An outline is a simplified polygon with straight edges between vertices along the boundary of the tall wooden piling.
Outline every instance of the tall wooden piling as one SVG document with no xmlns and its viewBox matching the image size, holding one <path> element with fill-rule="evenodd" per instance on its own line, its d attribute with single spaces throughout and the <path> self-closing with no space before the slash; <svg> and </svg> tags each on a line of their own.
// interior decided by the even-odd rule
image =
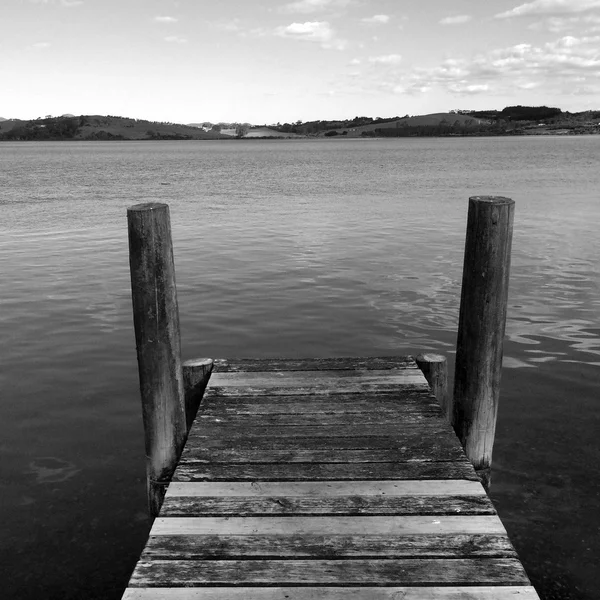
<svg viewBox="0 0 600 600">
<path fill-rule="evenodd" d="M 133 311 L 145 438 L 149 509 L 152 517 L 158 514 L 167 485 L 175 468 L 187 434 L 180 343 L 180 332 L 169 211 L 167 204 L 149 203 L 132 206 L 127 210 L 128 222 Z"/>
<path fill-rule="evenodd" d="M 490 485 L 492 452 L 497 416 L 507 304 L 514 209 L 514 201 L 503 197 L 478 196 L 469 198 L 469 205 L 457 343 L 452 424 L 468 456 L 486 488 Z"/>
</svg>

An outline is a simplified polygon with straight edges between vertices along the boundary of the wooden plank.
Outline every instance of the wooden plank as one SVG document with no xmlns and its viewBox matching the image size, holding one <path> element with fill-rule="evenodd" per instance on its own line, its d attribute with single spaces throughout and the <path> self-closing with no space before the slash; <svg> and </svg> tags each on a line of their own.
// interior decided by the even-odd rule
<svg viewBox="0 0 600 600">
<path fill-rule="evenodd" d="M 393 422 L 400 426 L 407 424 L 419 424 L 423 421 L 430 420 L 437 420 L 441 422 L 442 417 L 439 411 L 422 411 L 415 409 L 399 416 L 375 411 L 356 414 L 346 414 L 342 413 L 332 414 L 245 414 L 241 415 L 231 414 L 210 415 L 202 414 L 196 418 L 196 427 L 203 428 L 217 425 L 221 427 L 276 427 L 321 426 L 334 425 L 338 426 L 353 425 L 357 423 L 372 425 L 388 425 Z"/>
<path fill-rule="evenodd" d="M 202 427 L 194 427 L 190 433 L 190 438 L 213 438 L 218 435 L 225 439 L 233 440 L 239 438 L 274 438 L 281 437 L 288 438 L 292 436 L 297 438 L 306 437 L 344 438 L 351 437 L 387 437 L 410 431 L 414 433 L 420 432 L 424 435 L 435 435 L 435 432 L 444 432 L 451 431 L 450 426 L 439 421 L 433 420 L 425 422 L 401 424 L 349 425 L 341 427 L 335 425 L 321 426 L 272 427 L 266 428 L 258 426 L 254 427 L 242 426 L 237 427 L 231 426 L 221 426 L 217 424 L 207 424 Z"/>
<path fill-rule="evenodd" d="M 388 535 L 425 534 L 507 534 L 497 515 L 484 515 L 482 516 L 341 516 L 317 517 L 308 516 L 230 517 L 196 517 L 184 518 L 178 517 L 156 518 L 152 527 L 150 535 L 203 535 L 207 534 L 232 535 L 272 534 L 283 535 L 317 535 L 321 534 L 360 535 L 384 534 Z"/>
<path fill-rule="evenodd" d="M 311 385 L 292 387 L 288 386 L 264 385 L 220 386 L 209 389 L 206 394 L 225 397 L 232 396 L 263 396 L 267 395 L 276 396 L 327 396 L 334 397 L 339 394 L 353 393 L 358 394 L 388 392 L 398 392 L 399 384 L 393 381 L 367 382 L 357 380 L 347 379 L 341 381 L 333 387 L 331 383 L 324 382 Z M 411 392 L 420 391 L 430 393 L 430 388 L 426 382 L 406 383 L 406 391 Z"/>
<path fill-rule="evenodd" d="M 322 516 L 329 515 L 347 516 L 354 515 L 388 515 L 392 516 L 409 515 L 494 515 L 496 512 L 490 500 L 484 496 L 441 497 L 415 496 L 365 496 L 353 495 L 327 498 L 300 498 L 285 496 L 272 496 L 267 498 L 247 497 L 226 498 L 220 497 L 170 497 L 165 499 L 160 513 L 162 517 L 181 516 L 193 517 L 226 515 L 237 516 L 302 515 Z"/>
<path fill-rule="evenodd" d="M 451 495 L 458 496 L 465 495 L 472 496 L 479 495 L 487 497 L 481 483 L 474 481 L 451 480 L 401 481 L 387 480 L 378 481 L 280 482 L 203 482 L 196 483 L 172 482 L 167 490 L 166 497 L 178 496 L 201 497 L 260 497 L 279 496 L 314 497 L 318 498 L 344 496 L 356 494 L 362 496 L 378 495 L 395 496 L 444 496 Z"/>
<path fill-rule="evenodd" d="M 445 424 L 438 428 L 432 427 L 425 431 L 421 428 L 404 429 L 399 425 L 391 435 L 389 432 L 379 435 L 380 429 L 370 430 L 371 435 L 357 435 L 345 437 L 339 437 L 339 430 L 330 428 L 331 436 L 299 436 L 296 429 L 293 437 L 289 435 L 283 436 L 274 436 L 271 429 L 268 437 L 256 434 L 244 435 L 245 431 L 230 436 L 226 430 L 218 437 L 208 437 L 199 431 L 194 431 L 188 439 L 184 454 L 207 448 L 229 449 L 234 447 L 239 450 L 250 449 L 291 450 L 295 449 L 308 450 L 346 449 L 350 450 L 395 448 L 413 452 L 416 459 L 421 454 L 426 454 L 431 450 L 456 454 L 457 447 L 462 458 L 464 455 L 451 428 Z"/>
<path fill-rule="evenodd" d="M 280 414 L 321 414 L 325 413 L 338 414 L 368 413 L 374 411 L 398 416 L 417 411 L 428 413 L 432 412 L 441 415 L 441 410 L 435 398 L 427 392 L 423 391 L 417 393 L 407 394 L 391 393 L 366 395 L 354 394 L 337 394 L 334 401 L 331 396 L 317 396 L 315 400 L 311 397 L 284 396 L 242 397 L 238 398 L 215 396 L 207 396 L 202 403 L 202 415 L 219 415 L 229 413 L 239 415 L 247 414 L 254 415 L 265 414 L 269 415 Z"/>
<path fill-rule="evenodd" d="M 246 600 L 250 599 L 257 600 L 476 600 L 540 600 L 534 588 L 530 586 L 516 586 L 416 587 L 362 587 L 276 587 L 266 588 L 262 587 L 190 588 L 133 588 L 126 591 L 123 600 Z"/>
<path fill-rule="evenodd" d="M 417 453 L 409 448 L 344 450 L 338 449 L 291 449 L 268 450 L 242 449 L 204 449 L 195 447 L 187 450 L 181 455 L 180 464 L 201 463 L 311 463 L 376 463 L 418 461 L 433 462 L 464 461 L 465 457 L 463 450 L 459 447 L 452 448 L 450 452 L 436 448 L 426 448 L 422 451 Z"/>
<path fill-rule="evenodd" d="M 383 535 L 260 535 L 151 535 L 142 556 L 142 560 L 162 559 L 167 560 L 246 559 L 331 558 L 409 558 L 426 557 L 433 558 L 516 557 L 516 553 L 507 536 L 502 534 L 453 534 L 425 535 L 413 534 L 397 536 Z"/>
<path fill-rule="evenodd" d="M 301 371 L 257 372 L 213 373 L 209 382 L 210 388 L 229 387 L 285 387 L 290 388 L 310 386 L 325 386 L 333 390 L 339 389 L 340 386 L 356 384 L 368 384 L 375 385 L 380 384 L 393 385 L 416 384 L 427 384 L 425 377 L 419 369 L 406 369 L 402 370 L 381 370 L 359 371 L 355 370 Z"/>
<path fill-rule="evenodd" d="M 173 476 L 172 481 L 257 481 L 345 480 L 414 479 L 465 479 L 479 481 L 470 463 L 465 458 L 464 462 L 417 462 L 395 463 L 364 463 L 356 464 L 334 463 L 327 464 L 311 463 L 234 464 L 180 463 Z"/>
<path fill-rule="evenodd" d="M 259 359 L 214 359 L 214 372 L 222 372 L 285 371 L 353 370 L 364 370 L 413 369 L 418 368 L 412 356 L 389 356 L 387 357 L 357 357 L 289 359 L 281 358 Z"/>
<path fill-rule="evenodd" d="M 227 586 L 244 585 L 335 585 L 342 581 L 347 585 L 384 585 L 497 584 L 527 585 L 529 582 L 518 560 L 505 558 L 479 559 L 401 559 L 293 560 L 211 561 L 156 560 L 138 562 L 129 586 L 151 587 L 219 585 Z"/>
</svg>

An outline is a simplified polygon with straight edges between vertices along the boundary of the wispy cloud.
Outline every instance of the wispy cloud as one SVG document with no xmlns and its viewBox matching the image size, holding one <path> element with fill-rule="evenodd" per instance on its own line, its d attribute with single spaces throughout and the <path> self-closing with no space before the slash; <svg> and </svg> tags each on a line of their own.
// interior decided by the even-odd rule
<svg viewBox="0 0 600 600">
<path fill-rule="evenodd" d="M 495 15 L 495 18 L 500 19 L 536 15 L 556 15 L 578 13 L 600 8 L 600 0 L 536 0 L 517 6 L 512 9 Z"/>
<path fill-rule="evenodd" d="M 335 31 L 327 21 L 316 21 L 300 23 L 295 22 L 287 26 L 282 26 L 275 29 L 275 35 L 282 37 L 303 41 L 319 43 L 323 48 L 340 50 L 346 48 L 346 41 L 338 38 Z"/>
<path fill-rule="evenodd" d="M 310 14 L 320 12 L 331 9 L 344 8 L 352 4 L 354 0 L 298 0 L 284 5 L 280 7 L 279 11 L 283 13 L 291 13 Z"/>
<path fill-rule="evenodd" d="M 388 24 L 391 18 L 389 15 L 381 14 L 377 14 L 370 17 L 361 19 L 362 22 L 369 24 Z"/>
<path fill-rule="evenodd" d="M 458 15 L 454 16 L 451 16 L 443 18 L 438 22 L 442 25 L 457 25 L 466 23 L 472 21 L 472 16 L 468 15 Z"/>
<path fill-rule="evenodd" d="M 581 14 L 572 16 L 554 16 L 543 18 L 542 20 L 531 23 L 528 28 L 534 30 L 541 30 L 556 33 L 576 32 L 580 34 L 592 33 L 600 31 L 600 14 Z"/>
<path fill-rule="evenodd" d="M 587 36 L 581 37 L 565 36 L 557 40 L 538 46 L 524 43 L 483 53 L 471 59 L 448 59 L 435 68 L 425 69 L 416 68 L 401 77 L 394 90 L 399 93 L 418 93 L 438 86 L 456 94 L 498 93 L 509 92 L 516 87 L 523 90 L 542 88 L 553 94 L 600 93 L 600 54 L 597 49 L 600 42 L 600 36 Z"/>
<path fill-rule="evenodd" d="M 30 2 L 35 4 L 54 5 L 59 5 L 68 8 L 79 6 L 84 4 L 84 0 L 30 0 Z"/>
<path fill-rule="evenodd" d="M 402 60 L 402 56 L 398 54 L 388 54 L 390 55 L 385 55 L 369 57 L 368 61 L 373 64 L 391 65 L 395 65 L 399 64 Z"/>
<path fill-rule="evenodd" d="M 172 35 L 164 37 L 164 41 L 170 43 L 183 44 L 187 43 L 188 40 L 186 38 L 176 35 Z"/>
<path fill-rule="evenodd" d="M 168 23 L 166 24 L 174 23 L 178 22 L 178 19 L 174 17 L 170 16 L 157 16 L 152 19 L 156 22 L 161 23 Z"/>
<path fill-rule="evenodd" d="M 48 42 L 39 42 L 32 44 L 32 47 L 36 49 L 44 49 L 49 47 L 52 45 Z"/>
</svg>

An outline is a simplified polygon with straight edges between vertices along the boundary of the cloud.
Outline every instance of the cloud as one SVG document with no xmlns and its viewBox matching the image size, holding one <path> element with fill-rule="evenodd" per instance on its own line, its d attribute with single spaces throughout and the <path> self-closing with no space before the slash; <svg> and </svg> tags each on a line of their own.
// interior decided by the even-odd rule
<svg viewBox="0 0 600 600">
<path fill-rule="evenodd" d="M 346 45 L 345 41 L 337 38 L 335 32 L 327 21 L 316 21 L 300 23 L 295 22 L 287 26 L 283 26 L 276 28 L 275 35 L 282 37 L 305 41 L 318 43 L 323 47 L 329 49 L 343 49 Z"/>
<path fill-rule="evenodd" d="M 42 49 L 47 48 L 51 46 L 51 44 L 47 42 L 38 42 L 33 44 L 32 43 L 32 47 L 36 49 Z"/>
<path fill-rule="evenodd" d="M 441 87 L 454 94 L 508 93 L 515 88 L 525 90 L 539 88 L 549 95 L 580 93 L 587 93 L 591 89 L 600 94 L 600 54 L 598 50 L 600 36 L 566 36 L 539 46 L 524 43 L 483 53 L 471 59 L 448 59 L 436 67 L 427 69 L 417 68 L 401 76 L 395 87 L 397 93 L 416 93 L 436 87 Z"/>
<path fill-rule="evenodd" d="M 365 23 L 372 24 L 386 24 L 390 21 L 391 17 L 388 15 L 382 14 L 376 14 L 371 17 L 363 18 L 361 21 Z"/>
<path fill-rule="evenodd" d="M 293 13 L 310 14 L 324 11 L 329 9 L 340 8 L 344 8 L 352 4 L 354 0 L 300 0 L 283 5 L 279 10 L 281 13 Z"/>
<path fill-rule="evenodd" d="M 463 24 L 468 22 L 472 20 L 472 16 L 468 15 L 458 15 L 456 16 L 452 16 L 441 19 L 439 22 L 442 25 L 454 25 Z"/>
<path fill-rule="evenodd" d="M 457 94 L 466 95 L 474 95 L 490 91 L 490 86 L 487 84 L 469 84 L 465 82 L 458 82 L 448 85 L 449 92 L 450 91 Z"/>
<path fill-rule="evenodd" d="M 383 55 L 379 56 L 369 57 L 369 62 L 374 64 L 391 65 L 395 65 L 399 64 L 402 60 L 402 56 L 398 54 L 391 54 L 387 55 Z"/>
<path fill-rule="evenodd" d="M 174 17 L 168 16 L 157 16 L 152 19 L 156 22 L 161 23 L 174 23 L 178 22 L 178 19 Z"/>
<path fill-rule="evenodd" d="M 500 19 L 525 16 L 538 15 L 556 15 L 586 12 L 591 10 L 600 8 L 600 0 L 534 0 L 533 2 L 529 2 L 518 6 L 512 9 L 495 15 L 495 18 Z"/>
<path fill-rule="evenodd" d="M 79 6 L 84 4 L 83 0 L 30 0 L 30 2 L 36 4 L 53 5 L 58 4 L 64 7 L 69 8 Z"/>
<path fill-rule="evenodd" d="M 175 35 L 172 35 L 164 37 L 164 41 L 170 43 L 183 44 L 187 43 L 187 39 L 183 37 Z"/>
</svg>

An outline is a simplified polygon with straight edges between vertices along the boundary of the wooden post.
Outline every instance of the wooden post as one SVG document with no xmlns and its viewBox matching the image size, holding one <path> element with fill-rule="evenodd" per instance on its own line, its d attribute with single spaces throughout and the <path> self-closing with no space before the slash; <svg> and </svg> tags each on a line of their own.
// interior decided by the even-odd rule
<svg viewBox="0 0 600 600">
<path fill-rule="evenodd" d="M 416 362 L 420 369 L 423 373 L 441 407 L 443 412 L 450 424 L 451 418 L 452 406 L 449 398 L 448 389 L 448 380 L 447 361 L 445 356 L 439 354 L 427 353 L 421 353 L 416 358 Z"/>
<path fill-rule="evenodd" d="M 187 434 L 185 414 L 180 342 L 180 332 L 169 211 L 167 204 L 148 203 L 133 206 L 127 209 L 134 323 L 145 436 L 148 494 L 150 512 L 153 517 L 158 514 L 166 489 L 178 460 Z"/>
<path fill-rule="evenodd" d="M 202 398 L 213 368 L 213 359 L 196 359 L 188 360 L 183 363 L 183 376 L 185 395 L 186 424 L 188 432 L 196 416 L 197 411 Z"/>
<path fill-rule="evenodd" d="M 514 200 L 501 197 L 477 196 L 469 198 L 469 204 L 458 333 L 454 388 L 453 415 L 453 425 L 467 455 L 487 490 L 491 482 L 491 462 L 497 415 L 502 359 L 503 341 L 505 330 L 514 210 Z"/>
</svg>

